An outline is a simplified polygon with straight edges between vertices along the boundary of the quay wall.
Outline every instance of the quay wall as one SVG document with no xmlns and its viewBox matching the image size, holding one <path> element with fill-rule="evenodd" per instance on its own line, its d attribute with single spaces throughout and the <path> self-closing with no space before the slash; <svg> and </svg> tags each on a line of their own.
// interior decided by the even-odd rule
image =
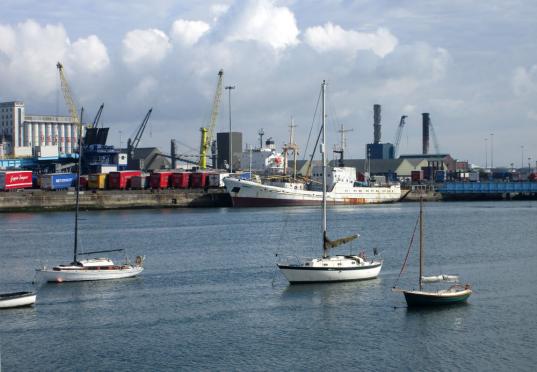
<svg viewBox="0 0 537 372">
<path fill-rule="evenodd" d="M 229 195 L 222 189 L 195 189 L 189 190 L 172 189 L 168 190 L 93 190 L 81 191 L 79 198 L 80 208 L 84 210 L 97 209 L 157 208 L 231 207 L 231 201 Z M 21 191 L 0 192 L 0 212 L 28 211 L 65 210 L 74 210 L 76 194 L 73 190 L 54 191 L 32 190 L 19 190 Z"/>
</svg>

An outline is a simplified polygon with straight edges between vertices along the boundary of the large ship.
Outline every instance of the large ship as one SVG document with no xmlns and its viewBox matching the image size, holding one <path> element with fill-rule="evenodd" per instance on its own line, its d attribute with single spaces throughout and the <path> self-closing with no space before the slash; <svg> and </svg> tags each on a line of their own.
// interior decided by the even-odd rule
<svg viewBox="0 0 537 372">
<path fill-rule="evenodd" d="M 232 177 L 225 178 L 224 183 L 227 191 L 230 195 L 234 207 L 258 207 L 320 205 L 322 198 L 322 192 L 320 188 L 322 177 L 319 167 L 313 167 L 311 182 L 306 183 L 289 179 L 268 181 L 264 183 Z M 355 167 L 330 167 L 327 173 L 328 190 L 326 199 L 328 204 L 338 204 L 345 205 L 383 203 L 395 202 L 401 199 L 401 189 L 399 183 L 385 184 L 365 183 L 357 181 Z"/>
</svg>

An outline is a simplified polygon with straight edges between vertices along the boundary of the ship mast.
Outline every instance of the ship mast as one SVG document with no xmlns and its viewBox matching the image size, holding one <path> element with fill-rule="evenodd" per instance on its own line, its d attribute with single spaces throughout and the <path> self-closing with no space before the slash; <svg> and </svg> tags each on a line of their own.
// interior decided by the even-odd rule
<svg viewBox="0 0 537 372">
<path fill-rule="evenodd" d="M 322 218 L 323 240 L 323 258 L 328 257 L 328 248 L 325 243 L 327 236 L 327 222 L 326 199 L 326 194 L 327 180 L 326 173 L 327 169 L 326 162 L 326 153 L 325 149 L 326 133 L 325 124 L 326 120 L 325 103 L 325 97 L 326 83 L 323 79 L 322 86 L 322 140 L 321 144 L 320 149 L 322 156 L 322 171 L 323 175 L 322 184 L 322 208 L 323 214 Z"/>
</svg>

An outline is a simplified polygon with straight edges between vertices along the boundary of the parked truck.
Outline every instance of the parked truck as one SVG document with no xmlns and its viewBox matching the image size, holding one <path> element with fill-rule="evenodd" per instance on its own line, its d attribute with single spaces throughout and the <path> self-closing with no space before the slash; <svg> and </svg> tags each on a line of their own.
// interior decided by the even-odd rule
<svg viewBox="0 0 537 372">
<path fill-rule="evenodd" d="M 32 171 L 24 171 L 18 170 L 16 171 L 4 171 L 0 172 L 0 190 L 4 190 L 4 191 L 16 189 L 31 188 L 32 186 Z"/>
</svg>

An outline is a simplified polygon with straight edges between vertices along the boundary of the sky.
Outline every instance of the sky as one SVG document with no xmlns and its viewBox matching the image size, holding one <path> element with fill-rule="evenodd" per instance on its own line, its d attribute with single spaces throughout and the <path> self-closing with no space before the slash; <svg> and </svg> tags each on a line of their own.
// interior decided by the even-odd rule
<svg viewBox="0 0 537 372">
<path fill-rule="evenodd" d="M 294 120 L 301 159 L 312 151 L 306 144 L 312 125 L 314 134 L 319 129 L 315 114 L 322 80 L 327 82 L 327 132 L 329 149 L 339 142 L 342 125 L 346 131 L 346 158 L 364 158 L 366 144 L 373 141 L 373 104 L 382 104 L 382 142 L 394 142 L 401 115 L 408 115 L 399 146 L 401 154 L 421 154 L 421 113 L 429 112 L 435 137 L 430 148 L 474 164 L 519 167 L 537 159 L 537 2 L 520 0 L 438 0 L 434 1 L 344 0 L 218 0 L 214 1 L 130 0 L 75 0 L 60 2 L 49 0 L 0 0 L 0 101 L 24 100 L 27 114 L 67 115 L 67 109 L 61 93 L 56 63 L 61 60 L 77 105 L 85 107 L 86 119 L 91 120 L 104 102 L 103 124 L 110 127 L 109 143 L 118 146 L 134 135 L 149 108 L 154 108 L 140 146 L 156 146 L 168 153 L 171 139 L 176 139 L 181 154 L 196 154 L 199 150 L 200 128 L 209 124 L 218 71 L 224 69 L 224 86 L 236 86 L 231 92 L 223 91 L 216 132 L 228 131 L 230 98 L 232 131 L 243 132 L 243 144 L 257 145 L 260 128 L 280 147 L 289 140 L 289 123 Z"/>
</svg>

